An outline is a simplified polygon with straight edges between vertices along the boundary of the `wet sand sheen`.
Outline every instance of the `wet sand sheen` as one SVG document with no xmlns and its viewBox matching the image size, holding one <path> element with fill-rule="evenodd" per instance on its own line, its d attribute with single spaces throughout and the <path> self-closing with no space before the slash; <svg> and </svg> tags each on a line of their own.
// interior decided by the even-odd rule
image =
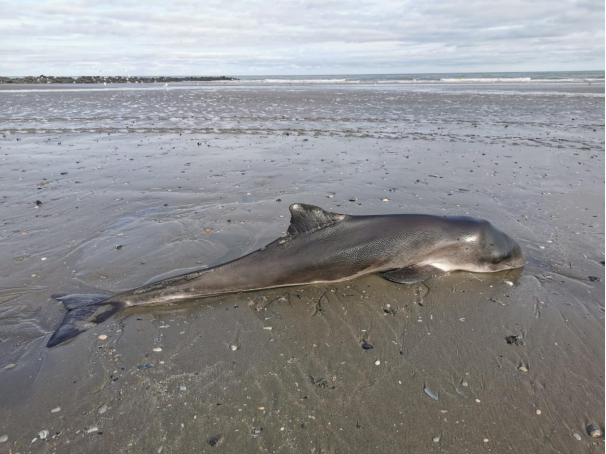
<svg viewBox="0 0 606 454">
<path fill-rule="evenodd" d="M 568 130 L 571 140 L 558 148 L 531 142 L 532 134 L 500 140 L 502 129 L 480 123 L 475 138 L 451 137 L 439 132 L 427 140 L 283 135 L 257 136 L 218 134 L 77 134 L 7 135 L 0 143 L 5 165 L 0 166 L 3 216 L 0 273 L 0 386 L 11 391 L 1 394 L 3 449 L 15 452 L 155 452 L 221 451 L 332 452 L 502 452 L 582 452 L 603 450 L 603 441 L 585 433 L 591 423 L 604 428 L 604 284 L 588 277 L 603 278 L 603 141 Z M 164 307 L 134 309 L 55 350 L 44 349 L 47 338 L 63 317 L 63 307 L 48 296 L 60 292 L 118 292 L 166 275 L 230 260 L 261 247 L 284 233 L 289 223 L 288 203 L 313 203 L 327 209 L 350 214 L 425 213 L 484 217 L 520 241 L 529 262 L 524 271 L 490 275 L 457 273 L 427 281 L 427 287 L 398 285 L 374 275 L 342 283 L 246 293 Z M 50 431 L 45 441 L 32 441 L 42 429 Z M 507 343 L 511 335 L 521 342 Z"/>
</svg>

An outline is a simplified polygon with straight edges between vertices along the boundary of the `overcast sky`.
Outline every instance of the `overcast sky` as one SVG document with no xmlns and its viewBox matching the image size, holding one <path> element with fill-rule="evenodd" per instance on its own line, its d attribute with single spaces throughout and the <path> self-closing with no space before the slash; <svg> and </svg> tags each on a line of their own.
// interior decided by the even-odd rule
<svg viewBox="0 0 606 454">
<path fill-rule="evenodd" d="M 324 74 L 500 71 L 563 70 L 604 70 L 604 0 L 416 0 L 385 0 L 372 2 L 361 0 L 301 0 L 297 1 L 187 0 L 47 0 L 0 0 L 0 75 L 118 75 L 128 73 L 132 75 L 197 75 Z"/>
</svg>

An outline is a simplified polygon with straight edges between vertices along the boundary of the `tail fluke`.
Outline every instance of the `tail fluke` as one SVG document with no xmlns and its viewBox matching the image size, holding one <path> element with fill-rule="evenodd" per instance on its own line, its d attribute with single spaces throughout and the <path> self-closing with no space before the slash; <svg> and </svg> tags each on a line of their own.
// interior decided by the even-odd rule
<svg viewBox="0 0 606 454">
<path fill-rule="evenodd" d="M 107 301 L 110 297 L 109 295 L 93 294 L 75 294 L 71 295 L 52 295 L 53 298 L 62 302 L 68 311 L 65 316 L 61 324 L 53 334 L 47 344 L 48 349 L 71 339 L 90 328 L 106 320 L 119 311 L 126 307 L 125 303 L 113 301 Z"/>
</svg>

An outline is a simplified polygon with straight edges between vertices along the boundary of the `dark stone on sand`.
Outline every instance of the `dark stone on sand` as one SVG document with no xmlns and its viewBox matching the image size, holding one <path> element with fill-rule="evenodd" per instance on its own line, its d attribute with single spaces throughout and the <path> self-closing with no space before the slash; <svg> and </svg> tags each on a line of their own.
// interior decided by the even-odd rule
<svg viewBox="0 0 606 454">
<path fill-rule="evenodd" d="M 588 276 L 588 279 L 593 282 L 600 282 L 601 280 L 601 278 L 597 276 Z"/>
<path fill-rule="evenodd" d="M 389 305 L 387 306 L 389 307 L 385 307 L 383 310 L 384 313 L 390 315 L 396 315 L 397 311 Z M 417 303 L 421 306 L 423 305 L 421 302 Z"/>
<path fill-rule="evenodd" d="M 365 350 L 369 350 L 375 348 L 372 345 L 365 341 L 362 345 L 362 348 Z"/>
<path fill-rule="evenodd" d="M 600 438 L 604 435 L 600 427 L 596 425 L 592 424 L 586 428 L 587 434 L 593 438 Z"/>
<path fill-rule="evenodd" d="M 208 444 L 213 447 L 214 447 L 220 444 L 223 439 L 224 438 L 220 435 L 215 435 L 207 440 Z"/>
<path fill-rule="evenodd" d="M 43 204 L 42 203 L 40 200 L 36 200 L 35 203 L 38 207 L 39 206 Z"/>
<path fill-rule="evenodd" d="M 118 250 L 122 249 L 124 247 L 121 245 L 117 245 L 114 247 Z"/>
<path fill-rule="evenodd" d="M 506 338 L 506 342 L 509 344 L 511 344 L 519 346 L 525 345 L 525 343 L 520 335 L 512 335 L 507 337 Z"/>
<path fill-rule="evenodd" d="M 260 428 L 258 429 L 254 429 L 252 432 L 253 438 L 256 438 L 262 433 L 263 429 L 264 428 Z"/>
<path fill-rule="evenodd" d="M 143 370 L 148 369 L 154 367 L 154 365 L 152 364 L 147 364 L 143 365 L 140 365 L 136 367 L 140 370 Z"/>
</svg>

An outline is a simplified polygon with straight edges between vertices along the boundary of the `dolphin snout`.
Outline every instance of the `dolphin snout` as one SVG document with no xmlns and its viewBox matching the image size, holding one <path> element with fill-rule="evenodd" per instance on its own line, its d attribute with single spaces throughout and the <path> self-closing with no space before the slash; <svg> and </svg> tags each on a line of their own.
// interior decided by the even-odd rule
<svg viewBox="0 0 606 454">
<path fill-rule="evenodd" d="M 511 239 L 512 245 L 512 251 L 511 255 L 510 264 L 511 268 L 519 268 L 525 266 L 526 262 L 523 251 L 519 245 L 515 240 Z"/>
</svg>

